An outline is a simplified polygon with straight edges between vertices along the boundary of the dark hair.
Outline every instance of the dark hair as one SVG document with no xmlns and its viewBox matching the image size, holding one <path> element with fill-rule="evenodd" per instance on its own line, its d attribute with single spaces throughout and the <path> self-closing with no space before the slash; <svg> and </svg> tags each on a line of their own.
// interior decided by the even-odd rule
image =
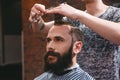
<svg viewBox="0 0 120 80">
<path fill-rule="evenodd" d="M 57 14 L 55 14 L 55 20 L 54 18 L 55 22 L 54 25 L 70 25 L 71 27 L 70 33 L 73 39 L 73 41 L 82 41 L 83 39 L 83 34 L 81 30 L 71 22 L 66 19 L 64 19 L 66 18 L 61 15 Z"/>
<path fill-rule="evenodd" d="M 54 25 L 66 25 L 64 24 L 69 25 L 73 26 L 72 23 L 71 23 L 66 19 L 67 18 L 59 14 L 54 14 L 54 21 L 55 21 Z"/>
<path fill-rule="evenodd" d="M 77 41 L 83 41 L 83 32 L 77 27 L 71 27 L 71 29 L 70 33 L 72 36 L 74 42 Z"/>
</svg>

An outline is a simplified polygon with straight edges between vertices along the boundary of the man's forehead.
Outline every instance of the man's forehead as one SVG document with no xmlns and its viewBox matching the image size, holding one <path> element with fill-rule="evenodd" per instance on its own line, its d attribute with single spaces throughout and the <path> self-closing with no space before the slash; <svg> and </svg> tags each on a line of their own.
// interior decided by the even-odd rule
<svg viewBox="0 0 120 80">
<path fill-rule="evenodd" d="M 70 32 L 71 28 L 71 26 L 67 25 L 57 25 L 53 26 L 50 30 L 50 32 L 55 31 L 61 31 L 66 32 Z"/>
<path fill-rule="evenodd" d="M 48 35 L 49 36 L 67 36 L 71 34 L 69 34 L 70 30 L 70 26 L 66 25 L 61 25 L 63 26 L 54 26 L 49 30 Z"/>
</svg>

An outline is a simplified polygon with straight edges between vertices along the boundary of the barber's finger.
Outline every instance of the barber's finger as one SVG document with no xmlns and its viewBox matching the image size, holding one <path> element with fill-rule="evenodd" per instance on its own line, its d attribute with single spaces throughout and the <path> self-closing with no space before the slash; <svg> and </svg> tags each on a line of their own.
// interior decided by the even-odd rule
<svg viewBox="0 0 120 80">
<path fill-rule="evenodd" d="M 33 17 L 34 17 L 36 13 L 39 14 L 39 11 L 37 10 L 33 7 L 32 7 L 30 12 L 30 16 Z"/>
<path fill-rule="evenodd" d="M 43 13 L 35 9 L 32 9 L 30 13 L 29 21 L 31 22 L 36 19 L 38 18 L 38 17 L 43 15 Z"/>
<path fill-rule="evenodd" d="M 46 12 L 47 14 L 58 13 L 60 12 L 60 8 L 61 8 L 59 5 L 58 7 L 54 7 L 52 8 L 46 9 Z"/>
<path fill-rule="evenodd" d="M 33 21 L 31 15 L 29 18 L 30 23 L 31 22 Z"/>
<path fill-rule="evenodd" d="M 36 13 L 31 11 L 29 18 L 29 21 L 32 22 L 34 17 L 36 16 Z"/>
<path fill-rule="evenodd" d="M 34 5 L 31 9 L 31 13 L 32 12 L 39 14 L 43 14 L 45 11 L 45 6 L 42 7 L 44 8 L 39 7 L 40 4 L 36 5 L 38 4 Z"/>
<path fill-rule="evenodd" d="M 46 9 L 46 13 L 51 14 L 52 13 L 56 13 L 63 14 L 64 10 L 64 8 L 66 8 L 68 6 L 66 2 L 59 5 L 59 6 L 48 9 Z"/>
<path fill-rule="evenodd" d="M 34 18 L 36 14 L 36 10 L 35 12 L 32 8 L 31 10 L 29 18 L 30 23 L 32 20 L 32 18 Z"/>
<path fill-rule="evenodd" d="M 45 6 L 41 4 L 37 4 L 37 2 L 34 6 L 35 9 L 39 11 L 44 13 L 45 11 Z"/>
</svg>

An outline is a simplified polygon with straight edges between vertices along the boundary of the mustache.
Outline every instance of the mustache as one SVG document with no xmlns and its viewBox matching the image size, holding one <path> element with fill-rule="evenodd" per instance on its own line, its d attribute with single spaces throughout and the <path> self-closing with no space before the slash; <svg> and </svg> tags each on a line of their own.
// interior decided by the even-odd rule
<svg viewBox="0 0 120 80">
<path fill-rule="evenodd" d="M 46 54 L 46 56 L 50 56 L 48 55 L 55 56 L 60 56 L 60 53 L 58 52 L 48 51 Z"/>
</svg>

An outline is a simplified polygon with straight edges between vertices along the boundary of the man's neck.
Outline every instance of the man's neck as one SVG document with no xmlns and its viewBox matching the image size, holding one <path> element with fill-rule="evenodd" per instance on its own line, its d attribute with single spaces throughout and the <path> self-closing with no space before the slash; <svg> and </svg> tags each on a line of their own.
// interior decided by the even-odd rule
<svg viewBox="0 0 120 80">
<path fill-rule="evenodd" d="M 107 4 L 106 6 L 102 1 L 98 1 L 91 3 L 87 3 L 86 6 L 86 12 L 94 16 L 98 17 L 104 13 L 108 8 Z"/>
<path fill-rule="evenodd" d="M 78 63 L 75 63 L 75 64 L 65 70 L 66 71 L 67 70 L 71 70 L 79 66 Z"/>
</svg>

